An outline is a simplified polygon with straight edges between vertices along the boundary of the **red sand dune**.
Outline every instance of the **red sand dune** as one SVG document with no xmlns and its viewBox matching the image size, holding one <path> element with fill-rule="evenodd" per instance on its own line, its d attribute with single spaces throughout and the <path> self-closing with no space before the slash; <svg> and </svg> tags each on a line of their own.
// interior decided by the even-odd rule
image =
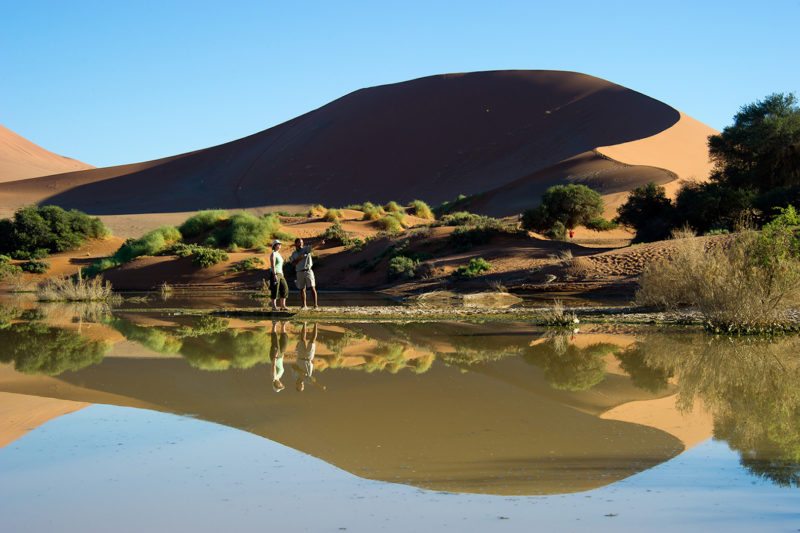
<svg viewBox="0 0 800 533">
<path fill-rule="evenodd" d="M 29 203 L 53 203 L 99 215 L 174 213 L 209 208 L 229 209 L 318 203 L 334 206 L 365 201 L 408 201 L 417 197 L 433 204 L 465 194 L 493 191 L 493 197 L 486 200 L 485 210 L 496 215 L 516 214 L 521 207 L 537 205 L 541 191 L 555 182 L 573 181 L 586 183 L 608 194 L 625 190 L 652 179 L 664 184 L 687 172 L 671 170 L 667 164 L 672 160 L 683 169 L 683 145 L 705 150 L 705 130 L 682 128 L 682 114 L 665 104 L 634 91 L 589 75 L 556 71 L 497 71 L 435 76 L 356 91 L 318 109 L 267 130 L 233 142 L 161 160 L 125 166 L 89 170 L 0 184 L 0 207 L 4 212 Z M 661 155 L 656 168 L 630 168 L 594 151 L 599 147 L 623 146 L 622 156 L 636 155 L 636 141 L 651 139 L 647 153 Z M 663 153 L 659 149 L 659 134 L 671 131 L 683 140 Z M 632 164 L 651 165 L 643 155 Z"/>
<path fill-rule="evenodd" d="M 55 154 L 23 138 L 7 128 L 0 126 L 0 182 L 5 182 L 80 170 L 90 169 L 94 167 L 76 160 Z"/>
</svg>

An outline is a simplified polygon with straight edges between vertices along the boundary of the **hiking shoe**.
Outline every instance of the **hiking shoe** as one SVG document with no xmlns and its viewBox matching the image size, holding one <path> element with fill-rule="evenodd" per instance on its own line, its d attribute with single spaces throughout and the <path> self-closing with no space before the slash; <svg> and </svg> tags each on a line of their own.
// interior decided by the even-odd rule
<svg viewBox="0 0 800 533">
<path fill-rule="evenodd" d="M 308 307 L 307 306 L 303 306 L 299 309 L 302 311 L 304 311 L 308 310 Z"/>
</svg>

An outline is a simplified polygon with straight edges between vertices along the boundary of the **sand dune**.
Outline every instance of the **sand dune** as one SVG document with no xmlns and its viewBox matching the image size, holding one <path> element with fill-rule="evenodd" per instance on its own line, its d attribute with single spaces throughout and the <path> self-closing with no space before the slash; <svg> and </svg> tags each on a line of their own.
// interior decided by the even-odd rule
<svg viewBox="0 0 800 533">
<path fill-rule="evenodd" d="M 354 202 L 422 199 L 435 204 L 462 194 L 480 193 L 506 185 L 602 146 L 615 146 L 654 136 L 678 123 L 681 115 L 666 104 L 607 81 L 580 73 L 552 71 L 501 71 L 436 76 L 359 90 L 288 122 L 240 140 L 172 158 L 140 164 L 70 173 L 0 185 L 5 211 L 23 204 L 47 202 L 81 209 L 93 214 L 109 215 L 170 213 L 216 207 L 229 209 L 317 203 L 342 205 Z"/>
<path fill-rule="evenodd" d="M 5 127 L 0 126 L 0 182 L 5 182 L 73 171 L 91 169 L 92 166 L 73 159 L 52 153 L 18 135 Z"/>
</svg>

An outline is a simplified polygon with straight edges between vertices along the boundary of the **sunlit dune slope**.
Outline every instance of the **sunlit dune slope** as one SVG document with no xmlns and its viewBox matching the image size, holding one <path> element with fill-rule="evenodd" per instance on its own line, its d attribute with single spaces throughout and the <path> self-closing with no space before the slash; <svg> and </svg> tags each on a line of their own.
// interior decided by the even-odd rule
<svg viewBox="0 0 800 533">
<path fill-rule="evenodd" d="M 73 159 L 55 154 L 33 143 L 0 125 L 0 182 L 4 182 L 80 170 L 91 169 L 92 166 Z"/>
<path fill-rule="evenodd" d="M 1 208 L 6 210 L 29 203 L 53 203 L 103 215 L 189 211 L 206 208 L 241 208 L 318 203 L 335 206 L 354 202 L 422 199 L 435 204 L 462 194 L 480 193 L 511 184 L 600 147 L 622 145 L 659 134 L 677 124 L 681 115 L 670 106 L 629 89 L 586 74 L 556 71 L 497 71 L 434 76 L 356 91 L 286 123 L 230 143 L 171 158 L 142 164 L 77 172 L 0 185 Z M 537 203 L 536 185 L 525 188 L 525 203 Z M 514 214 L 518 206 L 504 210 L 500 199 L 491 211 L 497 214 Z"/>
</svg>

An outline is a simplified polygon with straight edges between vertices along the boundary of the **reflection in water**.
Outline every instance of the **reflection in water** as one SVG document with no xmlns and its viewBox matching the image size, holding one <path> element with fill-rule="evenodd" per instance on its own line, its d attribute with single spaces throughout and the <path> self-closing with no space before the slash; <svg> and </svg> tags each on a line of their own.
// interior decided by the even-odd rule
<svg viewBox="0 0 800 533">
<path fill-rule="evenodd" d="M 108 342 L 89 340 L 78 332 L 51 326 L 35 320 L 15 323 L 6 322 L 0 330 L 0 363 L 13 363 L 16 371 L 26 374 L 40 374 L 55 376 L 67 371 L 74 371 L 100 362 L 111 346 Z"/>
<path fill-rule="evenodd" d="M 556 335 L 549 338 L 545 337 L 545 342 L 534 344 L 527 349 L 523 357 L 526 362 L 541 367 L 544 371 L 545 378 L 550 385 L 557 389 L 575 391 L 588 390 L 602 381 L 606 374 L 606 363 L 604 357 L 609 354 L 613 354 L 620 351 L 620 347 L 614 344 L 602 343 L 597 343 L 581 348 L 569 342 L 569 338 L 565 335 Z"/>
<path fill-rule="evenodd" d="M 0 362 L 14 362 L 17 371 L 53 375 L 85 367 L 80 373 L 60 375 L 58 384 L 0 373 L 0 390 L 140 407 L 187 414 L 250 431 L 316 456 L 363 477 L 411 484 L 432 489 L 505 494 L 570 492 L 604 485 L 661 463 L 683 450 L 682 438 L 650 425 L 645 417 L 624 422 L 601 416 L 620 405 L 661 401 L 676 393 L 679 406 L 688 413 L 697 397 L 714 411 L 714 434 L 740 452 L 743 464 L 756 474 L 785 485 L 798 485 L 800 446 L 799 339 L 785 338 L 773 342 L 716 338 L 700 333 L 660 334 L 629 331 L 635 337 L 607 334 L 560 336 L 522 324 L 422 323 L 345 323 L 248 322 L 236 319 L 172 317 L 130 313 L 97 317 L 99 327 L 164 357 L 132 357 L 129 343 L 108 353 L 112 341 L 86 337 L 82 325 L 87 313 L 57 326 L 54 314 L 14 310 L 0 313 Z M 303 394 L 277 394 L 288 386 Z"/>
<path fill-rule="evenodd" d="M 712 337 L 692 335 L 651 335 L 637 346 L 636 350 L 643 355 L 644 364 L 664 374 L 678 376 L 678 404 L 685 409 L 691 409 L 696 398 L 702 400 L 714 412 L 714 434 L 740 453 L 742 464 L 753 473 L 785 486 L 800 486 L 800 338 L 793 336 L 774 340 L 764 339 Z"/>
</svg>

